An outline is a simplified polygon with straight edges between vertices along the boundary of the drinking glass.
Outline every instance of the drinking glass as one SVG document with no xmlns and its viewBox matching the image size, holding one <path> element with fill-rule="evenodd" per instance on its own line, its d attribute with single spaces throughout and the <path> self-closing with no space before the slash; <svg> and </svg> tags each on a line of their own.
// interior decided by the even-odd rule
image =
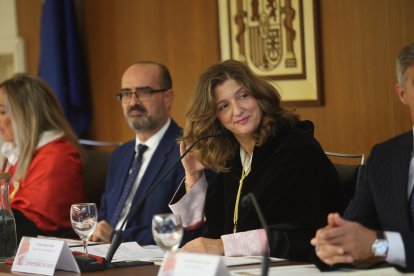
<svg viewBox="0 0 414 276">
<path fill-rule="evenodd" d="M 95 229 L 97 224 L 97 208 L 95 203 L 78 203 L 71 205 L 70 214 L 71 223 L 74 230 L 83 242 L 84 248 L 85 253 L 88 254 L 87 248 L 88 240 L 91 235 Z"/>
<path fill-rule="evenodd" d="M 170 214 L 157 214 L 153 216 L 152 223 L 152 231 L 154 239 L 157 244 L 164 252 L 177 250 L 179 246 L 183 236 L 183 229 L 181 219 L 178 215 Z"/>
</svg>

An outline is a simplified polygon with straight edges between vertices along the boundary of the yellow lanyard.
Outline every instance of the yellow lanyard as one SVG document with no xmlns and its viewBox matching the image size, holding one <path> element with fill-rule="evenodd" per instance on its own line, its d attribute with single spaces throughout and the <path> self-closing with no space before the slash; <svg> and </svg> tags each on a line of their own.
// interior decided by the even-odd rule
<svg viewBox="0 0 414 276">
<path fill-rule="evenodd" d="M 247 155 L 249 154 L 245 153 L 245 154 L 242 167 L 242 173 L 241 177 L 239 181 L 239 186 L 236 199 L 234 210 L 234 216 L 233 220 L 234 224 L 233 233 L 236 233 L 237 229 L 238 216 L 239 204 L 241 192 L 244 180 L 247 175 L 250 171 L 251 167 L 251 158 L 247 170 L 244 169 L 246 165 Z"/>
<path fill-rule="evenodd" d="M 20 187 L 20 183 L 17 181 L 13 181 L 13 189 L 12 193 L 9 194 L 9 201 L 12 201 L 14 199 L 15 195 L 19 189 Z"/>
<path fill-rule="evenodd" d="M 13 184 L 13 190 L 10 194 L 9 192 L 9 200 L 10 202 L 14 199 L 15 195 L 19 189 L 20 187 L 20 182 L 18 181 L 13 181 L 13 178 L 11 178 L 11 180 Z M 11 165 L 8 161 L 6 161 L 3 166 L 2 172 L 9 172 Z"/>
</svg>

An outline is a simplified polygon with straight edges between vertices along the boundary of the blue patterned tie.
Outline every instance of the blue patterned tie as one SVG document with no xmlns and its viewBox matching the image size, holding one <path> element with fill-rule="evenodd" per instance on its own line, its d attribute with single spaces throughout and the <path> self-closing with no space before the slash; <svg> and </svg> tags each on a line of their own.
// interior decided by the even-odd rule
<svg viewBox="0 0 414 276">
<path fill-rule="evenodd" d="M 144 153 L 148 148 L 146 145 L 140 144 L 138 146 L 138 154 L 134 161 L 122 193 L 120 197 L 114 212 L 111 219 L 110 223 L 113 228 L 115 228 L 118 222 L 120 216 L 125 205 L 125 203 L 129 195 L 137 177 L 142 164 L 143 155 Z"/>
</svg>

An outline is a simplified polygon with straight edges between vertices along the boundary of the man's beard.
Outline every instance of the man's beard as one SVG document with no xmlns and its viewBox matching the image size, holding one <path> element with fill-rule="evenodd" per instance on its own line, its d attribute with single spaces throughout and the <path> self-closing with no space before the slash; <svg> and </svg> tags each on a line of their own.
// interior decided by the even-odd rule
<svg viewBox="0 0 414 276">
<path fill-rule="evenodd" d="M 139 105 L 133 105 L 128 111 L 127 116 L 125 116 L 127 122 L 130 128 L 137 132 L 144 132 L 152 130 L 157 128 L 157 122 L 150 116 L 148 114 L 147 110 L 143 107 Z M 140 111 L 142 114 L 139 116 L 129 116 L 130 112 L 135 110 Z"/>
</svg>

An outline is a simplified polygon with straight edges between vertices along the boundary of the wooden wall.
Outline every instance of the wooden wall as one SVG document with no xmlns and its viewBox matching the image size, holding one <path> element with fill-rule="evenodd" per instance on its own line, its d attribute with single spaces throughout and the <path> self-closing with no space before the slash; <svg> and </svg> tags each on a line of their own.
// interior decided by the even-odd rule
<svg viewBox="0 0 414 276">
<path fill-rule="evenodd" d="M 414 40 L 413 16 L 414 0 L 319 0 L 322 68 L 325 106 L 296 108 L 302 119 L 311 119 L 315 124 L 317 137 L 325 150 L 343 152 L 362 152 L 367 154 L 374 144 L 411 128 L 408 111 L 399 101 L 394 93 L 395 77 L 395 56 L 401 46 Z M 185 110 L 197 77 L 208 65 L 219 61 L 219 31 L 216 0 L 83 0 L 78 2 L 81 19 L 80 25 L 85 39 L 92 101 L 93 121 L 89 138 L 103 140 L 117 140 L 124 141 L 132 138 L 133 134 L 124 121 L 120 105 L 115 98 L 115 93 L 120 87 L 120 80 L 123 70 L 131 63 L 138 60 L 155 60 L 167 65 L 172 73 L 176 96 L 171 116 L 183 126 Z M 26 40 L 28 71 L 36 74 L 39 52 L 39 27 L 41 0 L 17 0 L 20 35 Z"/>
</svg>

